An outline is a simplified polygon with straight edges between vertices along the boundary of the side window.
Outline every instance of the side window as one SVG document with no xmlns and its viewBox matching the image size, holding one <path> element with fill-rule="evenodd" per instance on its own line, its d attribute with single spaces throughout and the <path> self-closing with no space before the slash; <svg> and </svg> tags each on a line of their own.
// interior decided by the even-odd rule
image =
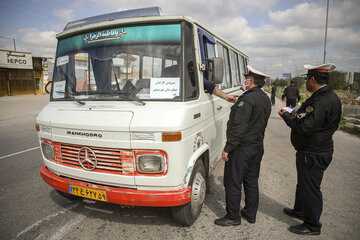
<svg viewBox="0 0 360 240">
<path fill-rule="evenodd" d="M 223 62 L 224 61 L 223 54 L 224 56 L 223 50 L 223 46 L 219 43 L 217 42 L 216 46 L 217 52 L 217 57 L 223 58 Z M 225 79 L 225 70 L 224 68 L 223 75 L 223 83 L 219 85 L 220 89 L 223 89 L 224 88 L 224 84 L 223 86 Z M 225 63 L 223 67 L 225 68 Z"/>
<path fill-rule="evenodd" d="M 228 49 L 226 47 L 219 43 L 217 43 L 218 58 L 219 57 L 223 58 L 224 69 L 223 70 L 223 82 L 221 85 L 221 89 L 224 89 L 231 88 L 232 84 L 231 86 L 230 66 L 229 55 Z"/>
<path fill-rule="evenodd" d="M 194 56 L 195 56 L 193 43 L 193 36 L 192 32 L 191 25 L 187 24 L 185 24 L 184 31 L 184 46 L 186 46 L 184 49 L 184 62 L 185 74 L 184 78 L 185 84 L 185 101 L 194 99 L 198 98 L 199 92 L 199 85 L 197 79 L 196 72 L 195 74 L 196 66 L 194 62 Z"/>
<path fill-rule="evenodd" d="M 239 56 L 239 61 L 240 71 L 241 81 L 243 82 L 245 79 L 244 75 L 242 74 L 246 73 L 245 68 L 245 60 L 243 56 Z"/>
<path fill-rule="evenodd" d="M 198 33 L 199 41 L 201 58 L 201 62 L 205 65 L 205 69 L 209 68 L 207 67 L 208 62 L 204 59 L 209 58 L 215 56 L 215 46 L 216 42 L 214 36 L 211 34 L 199 28 L 197 29 Z M 203 79 L 204 89 L 206 93 L 212 93 L 216 85 L 212 83 L 208 80 L 207 71 L 203 71 Z"/>
<path fill-rule="evenodd" d="M 227 48 L 225 46 L 224 49 L 224 62 L 225 66 L 224 70 L 225 74 L 225 84 L 224 89 L 229 88 L 231 88 L 231 82 L 230 69 L 229 56 L 229 52 Z"/>
<path fill-rule="evenodd" d="M 239 68 L 238 64 L 237 55 L 234 51 L 230 50 L 230 57 L 231 69 L 232 87 L 235 87 L 240 85 L 239 78 Z"/>
<path fill-rule="evenodd" d="M 215 46 L 214 44 L 210 44 L 207 40 L 205 36 L 203 36 L 204 53 L 206 59 L 213 58 L 211 57 L 215 57 Z M 207 75 L 207 73 L 205 70 L 204 75 L 206 79 L 209 79 Z M 206 67 L 208 67 L 207 65 Z"/>
<path fill-rule="evenodd" d="M 205 53 L 205 57 L 208 58 L 215 57 L 215 48 L 214 44 L 207 43 L 209 42 L 207 41 L 205 35 L 204 37 L 203 41 L 204 39 Z"/>
</svg>

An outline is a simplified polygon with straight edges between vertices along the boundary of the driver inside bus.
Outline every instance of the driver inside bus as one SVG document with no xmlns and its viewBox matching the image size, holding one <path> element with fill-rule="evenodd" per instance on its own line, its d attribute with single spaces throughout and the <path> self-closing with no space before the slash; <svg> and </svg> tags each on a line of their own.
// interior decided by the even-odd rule
<svg viewBox="0 0 360 240">
<path fill-rule="evenodd" d="M 229 102 L 234 103 L 236 102 L 236 96 L 228 94 L 219 89 L 217 85 L 210 83 L 204 76 L 204 86 L 205 92 L 210 93 L 208 94 L 213 94 Z M 178 65 L 174 65 L 163 69 L 162 75 L 160 76 L 165 77 L 174 77 L 179 75 Z"/>
</svg>

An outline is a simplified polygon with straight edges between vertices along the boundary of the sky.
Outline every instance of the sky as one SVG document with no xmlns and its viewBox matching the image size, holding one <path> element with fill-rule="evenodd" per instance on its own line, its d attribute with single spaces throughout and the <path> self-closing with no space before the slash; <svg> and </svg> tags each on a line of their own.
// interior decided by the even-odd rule
<svg viewBox="0 0 360 240">
<path fill-rule="evenodd" d="M 163 15 L 184 15 L 193 17 L 216 34 L 229 41 L 250 57 L 250 65 L 268 74 L 273 78 L 282 77 L 282 72 L 289 73 L 295 76 L 305 73 L 303 64 L 323 64 L 327 0 L 195 0 L 97 0 L 0 0 L 0 49 L 13 50 L 15 41 L 17 51 L 31 52 L 33 56 L 55 57 L 56 45 L 56 34 L 62 31 L 67 22 L 101 14 L 132 9 L 157 6 L 161 7 Z M 337 66 L 337 70 L 347 72 L 360 72 L 360 0 L 329 0 L 329 10 L 326 55 L 326 62 L 332 62 Z"/>
</svg>

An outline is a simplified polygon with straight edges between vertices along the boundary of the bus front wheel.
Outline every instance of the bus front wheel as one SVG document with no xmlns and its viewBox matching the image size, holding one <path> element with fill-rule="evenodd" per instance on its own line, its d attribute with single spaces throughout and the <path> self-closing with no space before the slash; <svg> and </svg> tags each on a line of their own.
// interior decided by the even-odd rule
<svg viewBox="0 0 360 240">
<path fill-rule="evenodd" d="M 198 160 L 194 166 L 189 184 L 191 187 L 191 201 L 184 205 L 175 207 L 172 208 L 173 218 L 179 223 L 186 226 L 190 226 L 193 224 L 200 214 L 205 197 L 206 193 L 206 189 L 205 170 L 203 162 L 204 161 Z"/>
</svg>

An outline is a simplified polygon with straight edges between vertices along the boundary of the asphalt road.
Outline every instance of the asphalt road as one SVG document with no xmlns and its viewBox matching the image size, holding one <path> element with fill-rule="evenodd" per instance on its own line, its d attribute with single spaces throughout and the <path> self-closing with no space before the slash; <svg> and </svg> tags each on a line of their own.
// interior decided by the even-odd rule
<svg viewBox="0 0 360 240">
<path fill-rule="evenodd" d="M 212 224 L 215 219 L 225 215 L 224 191 L 222 183 L 223 162 L 219 162 L 211 176 L 212 194 L 207 194 L 201 215 L 192 227 L 180 227 L 172 220 L 170 208 L 160 208 L 140 207 L 130 208 L 87 200 L 70 201 L 64 198 L 42 181 L 39 172 L 42 162 L 36 134 L 34 127 L 36 114 L 48 103 L 48 95 L 28 96 L 0 97 L 0 239 L 164 239 L 326 239 L 360 239 L 360 189 L 359 185 L 360 175 L 360 139 L 340 131 L 334 134 L 335 146 L 334 158 L 324 177 L 322 187 L 324 202 L 324 209 L 321 221 L 323 225 L 321 236 L 309 237 L 298 236 L 288 232 L 287 227 L 299 222 L 281 213 L 284 207 L 292 207 L 296 182 L 295 153 L 289 141 L 290 131 L 277 114 L 278 109 L 283 106 L 279 99 L 273 109 L 266 132 L 265 143 L 265 152 L 262 163 L 260 177 L 260 204 L 256 224 L 249 224 L 244 220 L 240 226 L 224 228 Z"/>
</svg>

